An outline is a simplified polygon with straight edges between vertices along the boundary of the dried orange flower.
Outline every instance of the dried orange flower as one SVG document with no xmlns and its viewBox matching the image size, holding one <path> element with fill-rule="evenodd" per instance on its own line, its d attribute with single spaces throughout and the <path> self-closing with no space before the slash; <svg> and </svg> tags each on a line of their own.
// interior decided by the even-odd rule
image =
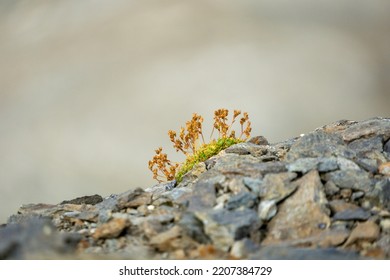
<svg viewBox="0 0 390 280">
<path fill-rule="evenodd" d="M 162 151 L 161 147 L 155 150 L 155 155 L 149 162 L 149 168 L 153 174 L 153 178 L 161 183 L 163 178 L 169 181 L 177 177 L 179 167 L 185 167 L 184 170 L 186 170 L 199 160 L 204 160 L 230 145 L 243 141 L 250 137 L 251 129 L 251 123 L 248 115 L 245 111 L 240 119 L 241 133 L 237 139 L 235 131 L 231 128 L 236 120 L 241 114 L 241 110 L 234 110 L 232 118 L 230 123 L 228 123 L 228 117 L 229 111 L 226 109 L 219 109 L 214 112 L 214 122 L 209 144 L 206 144 L 204 138 L 202 130 L 203 117 L 194 113 L 191 120 L 186 122 L 186 126 L 180 128 L 179 136 L 174 130 L 168 130 L 168 136 L 176 151 L 181 151 L 188 159 L 182 166 L 177 163 L 172 163 Z M 216 129 L 219 134 L 217 140 L 212 138 L 213 133 Z M 180 179 L 184 171 L 180 170 Z"/>
</svg>

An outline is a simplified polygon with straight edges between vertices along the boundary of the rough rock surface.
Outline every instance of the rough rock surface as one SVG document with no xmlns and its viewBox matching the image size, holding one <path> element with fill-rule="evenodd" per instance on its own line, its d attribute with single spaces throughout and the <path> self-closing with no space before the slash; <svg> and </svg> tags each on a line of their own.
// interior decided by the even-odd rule
<svg viewBox="0 0 390 280">
<path fill-rule="evenodd" d="M 28 204 L 21 207 L 16 214 L 9 218 L 8 223 L 0 226 L 0 259 L 58 258 L 91 259 L 267 259 L 390 259 L 390 151 L 389 147 L 390 131 L 390 119 L 376 118 L 360 122 L 341 121 L 321 127 L 310 133 L 275 144 L 270 144 L 266 141 L 250 141 L 232 146 L 209 160 L 194 167 L 179 184 L 174 181 L 103 198 L 95 195 L 64 201 L 58 204 Z"/>
</svg>

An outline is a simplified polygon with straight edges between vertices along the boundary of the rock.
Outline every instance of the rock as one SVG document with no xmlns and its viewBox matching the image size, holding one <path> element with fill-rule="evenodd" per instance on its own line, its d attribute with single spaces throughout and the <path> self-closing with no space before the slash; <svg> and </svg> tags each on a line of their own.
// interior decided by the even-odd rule
<svg viewBox="0 0 390 280">
<path fill-rule="evenodd" d="M 332 218 L 334 220 L 340 220 L 344 221 L 355 220 L 365 220 L 369 219 L 371 215 L 370 212 L 367 211 L 362 209 L 363 208 L 358 208 L 354 209 L 349 209 L 342 211 L 336 213 Z"/>
<path fill-rule="evenodd" d="M 373 205 L 390 210 L 390 179 L 386 178 L 381 180 L 376 183 L 373 189 L 369 192 L 365 194 L 365 200 L 369 202 Z"/>
<path fill-rule="evenodd" d="M 351 196 L 351 200 L 354 201 L 355 201 L 363 197 L 364 197 L 365 193 L 362 191 L 355 191 L 357 192 L 353 192 Z"/>
<path fill-rule="evenodd" d="M 256 145 L 269 145 L 269 143 L 267 139 L 263 136 L 256 136 L 251 138 L 246 142 L 251 143 L 252 143 Z"/>
<path fill-rule="evenodd" d="M 380 225 L 382 232 L 386 233 L 390 233 L 390 219 L 384 219 L 380 221 Z"/>
<path fill-rule="evenodd" d="M 344 143 L 343 139 L 339 136 L 335 134 L 331 134 L 320 131 L 316 131 L 305 135 L 296 141 L 291 147 L 287 155 L 287 160 L 290 162 L 302 158 L 311 158 L 328 157 L 339 156 L 347 158 L 352 158 L 354 154 L 352 151 L 348 150 Z"/>
<path fill-rule="evenodd" d="M 335 157 L 331 157 L 327 158 L 319 157 L 321 158 L 300 158 L 289 164 L 288 164 L 287 168 L 289 172 L 299 172 L 304 174 L 311 170 L 317 169 L 320 172 L 327 172 L 335 170 L 339 168 L 338 161 Z"/>
<path fill-rule="evenodd" d="M 222 176 L 217 176 L 209 179 L 204 177 L 194 185 L 192 196 L 189 199 L 189 204 L 188 209 L 191 211 L 204 211 L 210 209 L 214 207 L 216 203 L 216 191 L 217 185 L 222 184 L 226 177 Z M 205 174 L 211 171 L 211 170 L 205 173 Z"/>
<path fill-rule="evenodd" d="M 376 159 L 362 158 L 356 158 L 354 160 L 359 167 L 373 174 L 376 174 L 378 170 L 378 162 Z"/>
<path fill-rule="evenodd" d="M 243 239 L 235 242 L 234 243 L 230 251 L 230 254 L 234 257 L 240 259 L 247 258 L 249 255 L 254 253 L 259 250 L 260 246 L 251 240 L 247 238 Z"/>
<path fill-rule="evenodd" d="M 247 208 L 251 208 L 255 205 L 257 198 L 257 196 L 256 195 L 249 192 L 241 192 L 236 195 L 232 196 L 227 202 L 226 204 L 226 208 L 229 210 L 231 210 L 242 207 Z"/>
<path fill-rule="evenodd" d="M 136 208 L 142 205 L 147 205 L 152 203 L 152 193 L 146 192 L 143 190 L 139 188 L 136 189 L 132 191 L 126 192 L 118 196 L 118 207 L 119 209 L 128 208 Z"/>
<path fill-rule="evenodd" d="M 130 225 L 129 221 L 128 219 L 118 218 L 113 218 L 113 219 L 97 228 L 95 232 L 93 233 L 92 237 L 96 240 L 100 239 L 115 238 L 119 236 L 123 231 L 124 229 Z"/>
<path fill-rule="evenodd" d="M 352 244 L 356 242 L 363 241 L 367 241 L 372 242 L 378 239 L 380 233 L 380 229 L 378 225 L 375 222 L 371 221 L 365 221 L 367 222 L 360 223 L 353 229 L 348 239 L 344 245 L 344 247 L 350 246 Z"/>
<path fill-rule="evenodd" d="M 390 162 L 386 162 L 386 163 L 381 164 L 378 169 L 378 172 L 383 175 L 388 176 L 390 176 Z"/>
<path fill-rule="evenodd" d="M 361 209 L 355 204 L 346 202 L 343 200 L 333 200 L 329 202 L 329 207 L 331 211 L 333 214 L 336 213 L 342 212 L 348 210 L 354 210 Z"/>
<path fill-rule="evenodd" d="M 247 209 L 232 211 L 221 209 L 223 210 L 215 210 L 208 212 L 200 212 L 195 214 L 203 222 L 205 232 L 217 248 L 223 251 L 227 252 L 233 244 L 235 240 L 239 240 L 256 233 L 260 227 L 260 222 L 255 211 Z"/>
<path fill-rule="evenodd" d="M 327 203 L 321 182 L 317 171 L 311 171 L 297 181 L 298 188 L 295 193 L 282 203 L 279 207 L 278 212 L 268 225 L 268 233 L 262 244 L 274 244 L 279 242 L 309 237 L 319 234 L 323 231 L 323 227 L 326 228 L 330 225 L 330 220 L 325 206 Z"/>
<path fill-rule="evenodd" d="M 204 230 L 204 226 L 202 222 L 198 219 L 194 213 L 190 212 L 184 212 L 178 224 L 183 230 L 189 236 L 198 242 L 203 244 L 210 243 L 210 238 L 205 234 Z"/>
<path fill-rule="evenodd" d="M 383 147 L 383 151 L 390 154 L 390 139 L 386 141 Z"/>
<path fill-rule="evenodd" d="M 157 235 L 152 238 L 151 237 L 150 243 L 151 245 L 156 247 L 157 248 L 161 251 L 165 251 L 170 249 L 171 247 L 171 242 L 181 236 L 182 231 L 180 227 L 178 226 L 174 226 L 168 230 Z"/>
<path fill-rule="evenodd" d="M 349 201 L 350 198 L 352 194 L 352 190 L 347 188 L 343 189 L 341 189 L 340 192 L 341 199 L 342 198 Z"/>
<path fill-rule="evenodd" d="M 276 203 L 284 199 L 293 193 L 297 189 L 297 184 L 291 183 L 291 181 L 298 175 L 295 173 L 278 173 L 276 174 L 269 174 L 265 175 L 260 188 L 259 195 L 262 200 L 275 200 Z"/>
<path fill-rule="evenodd" d="M 260 220 L 264 221 L 268 221 L 274 217 L 276 215 L 277 211 L 276 201 L 274 200 L 265 200 L 261 201 L 258 207 L 258 213 Z"/>
<path fill-rule="evenodd" d="M 324 186 L 324 190 L 326 195 L 328 196 L 332 196 L 338 193 L 341 190 L 330 180 L 326 182 Z"/>
<path fill-rule="evenodd" d="M 245 185 L 241 176 L 236 176 L 236 177 L 229 179 L 225 182 L 224 186 L 226 186 L 228 191 L 234 194 L 237 194 L 248 191 Z"/>
<path fill-rule="evenodd" d="M 19 223 L 12 223 L 0 228 L 0 259 L 33 259 L 62 258 L 75 253 L 77 245 L 81 238 L 80 234 L 72 233 L 62 233 L 58 232 L 51 222 L 47 219 L 37 218 L 31 218 Z"/>
<path fill-rule="evenodd" d="M 99 203 L 103 201 L 103 198 L 99 195 L 95 194 L 95 195 L 79 197 L 80 198 L 74 198 L 76 199 L 62 201 L 60 204 L 89 204 L 94 205 Z"/>
<path fill-rule="evenodd" d="M 361 170 L 352 170 L 339 170 L 327 173 L 323 177 L 325 181 L 331 181 L 336 184 L 336 186 L 342 189 L 346 188 L 359 191 L 369 192 L 372 188 L 374 183 L 369 176 L 368 173 Z"/>
<path fill-rule="evenodd" d="M 377 118 L 371 119 L 353 124 L 347 128 L 341 133 L 340 133 L 344 141 L 351 142 L 356 139 L 363 138 L 367 138 L 374 135 L 379 136 L 386 140 L 390 138 L 390 119 L 386 118 Z"/>
<path fill-rule="evenodd" d="M 363 157 L 368 153 L 369 153 L 376 150 L 381 152 L 383 148 L 383 139 L 381 135 L 375 135 L 377 136 L 366 138 L 359 138 L 353 141 L 348 144 L 348 148 L 352 149 L 353 150 L 359 155 Z"/>
<path fill-rule="evenodd" d="M 262 183 L 262 180 L 254 178 L 246 177 L 244 177 L 243 180 L 244 185 L 253 193 L 256 195 L 258 195 L 259 194 Z"/>
<path fill-rule="evenodd" d="M 390 144 L 389 119 L 377 119 L 360 122 L 341 121 L 325 126 L 305 135 L 274 144 L 269 143 L 260 137 L 235 145 L 202 163 L 197 164 L 183 176 L 183 180 L 178 184 L 174 181 L 158 184 L 144 190 L 139 188 L 102 198 L 96 195 L 82 197 L 57 204 L 24 204 L 16 214 L 11 216 L 6 225 L 0 225 L 0 258 L 15 259 L 42 258 L 87 258 L 92 258 L 141 259 L 225 259 L 233 258 L 250 259 L 333 259 L 390 258 L 390 181 L 388 167 L 390 160 Z"/>
</svg>

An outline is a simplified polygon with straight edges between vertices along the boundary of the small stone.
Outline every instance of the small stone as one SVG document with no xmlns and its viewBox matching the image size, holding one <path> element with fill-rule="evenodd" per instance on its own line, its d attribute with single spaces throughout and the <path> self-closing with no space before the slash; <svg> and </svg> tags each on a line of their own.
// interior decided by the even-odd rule
<svg viewBox="0 0 390 280">
<path fill-rule="evenodd" d="M 381 164 L 378 169 L 378 172 L 383 175 L 388 176 L 390 176 L 390 162 L 386 162 L 386 163 Z"/>
<path fill-rule="evenodd" d="M 317 158 L 298 158 L 298 159 L 291 163 L 287 165 L 287 168 L 289 172 L 299 172 L 304 174 L 311 170 L 316 169 L 318 165 L 319 161 L 319 159 Z"/>
<path fill-rule="evenodd" d="M 351 196 L 351 200 L 354 201 L 356 201 L 361 198 L 364 197 L 365 193 L 361 191 L 355 191 L 357 192 L 353 192 Z"/>
<path fill-rule="evenodd" d="M 172 248 L 171 243 L 173 240 L 181 236 L 182 233 L 182 229 L 178 226 L 174 226 L 168 230 L 158 234 L 150 239 L 150 244 L 155 247 L 161 251 L 166 251 Z"/>
<path fill-rule="evenodd" d="M 342 157 L 338 157 L 337 159 L 337 163 L 340 170 L 355 170 L 359 171 L 360 169 L 360 167 L 354 162 L 348 159 Z M 329 171 L 331 171 L 330 169 Z"/>
<path fill-rule="evenodd" d="M 155 206 L 153 205 L 148 205 L 147 208 L 149 211 L 153 211 L 155 208 Z"/>
<path fill-rule="evenodd" d="M 327 181 L 324 186 L 325 194 L 328 196 L 332 196 L 338 193 L 339 193 L 340 189 L 331 181 Z"/>
<path fill-rule="evenodd" d="M 352 194 L 352 190 L 350 189 L 341 189 L 340 194 L 340 196 L 344 199 L 350 200 L 348 199 L 350 198 Z"/>
<path fill-rule="evenodd" d="M 362 158 L 357 158 L 353 160 L 362 168 L 367 171 L 373 174 L 376 174 L 378 171 L 378 163 L 376 159 Z"/>
<path fill-rule="evenodd" d="M 184 232 L 186 232 L 188 236 L 189 236 L 198 242 L 202 244 L 208 243 L 211 241 L 210 240 L 206 234 L 205 235 L 203 223 L 191 212 L 184 212 L 178 224 L 179 225 L 180 225 Z"/>
<path fill-rule="evenodd" d="M 115 238 L 119 236 L 123 231 L 126 227 L 128 227 L 130 223 L 129 220 L 121 218 L 113 218 L 113 219 L 106 223 L 99 226 L 93 234 L 92 236 L 95 240 L 102 239 Z"/>
<path fill-rule="evenodd" d="M 373 182 L 370 178 L 368 173 L 361 170 L 357 170 L 349 169 L 347 170 L 339 170 L 327 173 L 326 173 L 324 177 L 325 181 L 331 180 L 334 184 L 335 183 L 338 188 L 344 189 L 348 188 L 354 190 L 367 192 L 371 190 L 373 186 Z"/>
<path fill-rule="evenodd" d="M 146 192 L 142 189 L 140 188 L 134 189 L 136 190 L 126 192 L 122 194 L 118 197 L 118 205 L 119 209 L 128 208 L 136 208 L 142 205 L 147 205 L 152 203 L 152 195 L 154 195 L 150 192 Z"/>
<path fill-rule="evenodd" d="M 258 195 L 260 191 L 261 183 L 262 185 L 262 180 L 254 178 L 248 177 L 244 177 L 243 180 L 243 182 L 248 189 L 253 193 L 256 195 Z"/>
<path fill-rule="evenodd" d="M 247 191 L 247 189 L 244 184 L 242 179 L 240 178 L 231 178 L 233 179 L 229 180 L 227 186 L 228 186 L 228 190 L 233 193 L 236 194 Z"/>
<path fill-rule="evenodd" d="M 390 233 L 390 219 L 384 219 L 380 221 L 380 226 L 382 230 L 382 232 L 386 233 Z"/>
<path fill-rule="evenodd" d="M 320 158 L 320 160 L 317 168 L 319 172 L 329 172 L 335 170 L 339 168 L 339 159 L 341 158 L 329 157 L 327 158 Z"/>
<path fill-rule="evenodd" d="M 258 208 L 258 212 L 259 218 L 263 221 L 268 221 L 273 218 L 276 214 L 277 213 L 277 209 L 276 202 L 273 200 L 263 200 L 265 201 L 261 201 Z"/>
<path fill-rule="evenodd" d="M 226 208 L 230 210 L 235 209 L 240 207 L 251 208 L 255 205 L 257 198 L 258 197 L 250 192 L 241 192 L 236 195 L 232 196 L 227 202 L 226 204 Z"/>
<path fill-rule="evenodd" d="M 360 208 L 356 205 L 351 203 L 346 202 L 343 200 L 333 200 L 329 202 L 329 208 L 331 209 L 332 213 L 336 213 L 341 212 L 348 210 L 355 210 Z"/>
<path fill-rule="evenodd" d="M 373 241 L 377 240 L 380 234 L 380 229 L 378 225 L 375 222 L 371 221 L 365 221 L 367 222 L 360 223 L 353 229 L 348 239 L 344 245 L 344 247 L 348 246 L 356 242 L 363 241 L 373 242 Z"/>
<path fill-rule="evenodd" d="M 263 136 L 256 136 L 251 138 L 246 142 L 252 143 L 256 145 L 269 145 L 269 143 L 267 139 Z"/>
<path fill-rule="evenodd" d="M 297 189 L 297 184 L 289 182 L 298 176 L 296 173 L 278 173 L 276 174 L 267 174 L 262 181 L 262 185 L 261 186 L 259 196 L 264 200 L 274 200 L 278 202 L 284 199 L 293 193 Z"/>
<path fill-rule="evenodd" d="M 370 212 L 366 211 L 361 208 L 356 208 L 358 209 L 349 209 L 342 211 L 338 212 L 333 216 L 333 220 L 341 220 L 345 221 L 354 220 L 365 220 L 369 219 L 371 215 Z"/>
<path fill-rule="evenodd" d="M 246 258 L 252 253 L 256 252 L 259 248 L 259 245 L 247 238 L 244 238 L 244 239 L 236 241 L 233 245 L 230 251 L 230 254 L 234 257 L 239 259 Z"/>
</svg>

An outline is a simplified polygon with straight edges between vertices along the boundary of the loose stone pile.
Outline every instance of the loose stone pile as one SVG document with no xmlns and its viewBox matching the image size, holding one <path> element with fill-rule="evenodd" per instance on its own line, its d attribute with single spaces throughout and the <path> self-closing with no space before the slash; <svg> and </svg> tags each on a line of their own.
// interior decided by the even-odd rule
<svg viewBox="0 0 390 280">
<path fill-rule="evenodd" d="M 79 198 L 54 205 L 41 204 L 25 205 L 0 228 L 0 259 L 48 258 L 97 258 L 162 259 L 356 259 L 364 258 L 390 259 L 390 119 L 377 118 L 360 122 L 342 121 L 321 127 L 306 135 L 271 145 L 264 137 L 255 137 L 247 142 L 234 145 L 212 158 L 194 167 L 179 184 L 172 182 L 161 184 L 145 189 L 138 189 L 104 198 L 97 195 Z"/>
</svg>

